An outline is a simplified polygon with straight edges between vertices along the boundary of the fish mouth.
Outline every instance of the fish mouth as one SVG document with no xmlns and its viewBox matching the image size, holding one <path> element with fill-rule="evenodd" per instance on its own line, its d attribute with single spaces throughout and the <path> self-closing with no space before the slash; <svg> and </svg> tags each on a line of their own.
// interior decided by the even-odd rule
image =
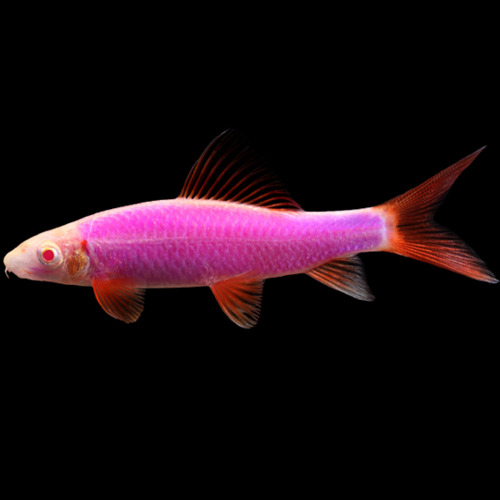
<svg viewBox="0 0 500 500">
<path fill-rule="evenodd" d="M 35 267 L 30 267 L 30 262 L 26 260 L 25 256 L 26 252 L 26 247 L 22 245 L 9 252 L 4 258 L 3 261 L 7 278 L 10 278 L 9 273 L 14 275 L 21 279 L 38 279 L 35 277 L 39 274 L 39 270 Z"/>
<path fill-rule="evenodd" d="M 5 273 L 8 279 L 10 278 L 9 273 L 10 273 L 22 278 L 25 273 L 20 269 L 18 265 L 16 267 L 16 258 L 17 254 L 16 249 L 7 254 L 4 258 L 3 262 L 5 267 Z"/>
<path fill-rule="evenodd" d="M 11 259 L 12 252 L 10 252 L 4 257 L 3 261 L 5 268 L 5 274 L 9 279 L 9 272 L 14 272 L 10 269 L 9 268 L 9 262 Z"/>
</svg>

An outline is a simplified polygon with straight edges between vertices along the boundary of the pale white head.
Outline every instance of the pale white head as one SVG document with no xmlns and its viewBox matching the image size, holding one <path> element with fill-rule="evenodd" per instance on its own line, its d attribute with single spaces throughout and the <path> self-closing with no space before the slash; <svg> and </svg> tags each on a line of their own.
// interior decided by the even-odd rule
<svg viewBox="0 0 500 500">
<path fill-rule="evenodd" d="M 74 284 L 85 285 L 90 284 L 88 279 L 89 261 L 87 245 L 86 241 L 81 239 L 75 226 L 71 224 L 56 229 L 44 232 L 25 241 L 5 256 L 4 261 L 6 273 L 13 273 L 20 278 L 41 281 L 47 281 L 65 284 Z"/>
</svg>

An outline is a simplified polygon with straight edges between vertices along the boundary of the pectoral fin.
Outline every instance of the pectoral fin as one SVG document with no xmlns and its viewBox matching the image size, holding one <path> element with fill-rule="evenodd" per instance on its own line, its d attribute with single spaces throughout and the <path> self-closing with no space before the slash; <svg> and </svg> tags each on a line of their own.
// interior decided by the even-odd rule
<svg viewBox="0 0 500 500">
<path fill-rule="evenodd" d="M 97 300 L 103 309 L 111 316 L 127 323 L 134 323 L 140 316 L 144 307 L 144 289 L 134 287 L 128 280 L 122 279 L 93 279 L 92 284 Z"/>
</svg>

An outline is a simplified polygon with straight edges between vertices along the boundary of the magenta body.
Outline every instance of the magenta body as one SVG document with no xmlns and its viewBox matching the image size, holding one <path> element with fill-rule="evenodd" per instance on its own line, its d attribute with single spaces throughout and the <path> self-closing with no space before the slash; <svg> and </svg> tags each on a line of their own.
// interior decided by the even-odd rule
<svg viewBox="0 0 500 500">
<path fill-rule="evenodd" d="M 275 210 L 230 202 L 186 199 L 180 199 L 142 203 L 99 213 L 76 222 L 79 233 L 86 246 L 91 265 L 91 279 L 123 278 L 132 280 L 135 285 L 143 288 L 206 286 L 237 276 L 249 273 L 261 279 L 305 272 L 335 258 L 379 249 L 385 239 L 385 222 L 382 214 L 373 209 L 367 209 L 338 212 L 315 212 Z"/>
</svg>

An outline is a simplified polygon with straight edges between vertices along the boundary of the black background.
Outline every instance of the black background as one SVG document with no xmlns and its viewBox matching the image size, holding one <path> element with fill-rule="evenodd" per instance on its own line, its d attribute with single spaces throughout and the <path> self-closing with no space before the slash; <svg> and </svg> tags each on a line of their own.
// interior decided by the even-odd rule
<svg viewBox="0 0 500 500">
<path fill-rule="evenodd" d="M 488 147 L 453 187 L 436 219 L 462 236 L 499 276 L 498 203 L 498 61 L 492 54 L 493 31 L 487 13 L 463 12 L 456 18 L 398 13 L 393 22 L 372 23 L 371 13 L 339 13 L 331 24 L 321 20 L 321 13 L 303 19 L 298 15 L 230 18 L 232 22 L 208 23 L 202 31 L 191 21 L 166 14 L 127 12 L 65 12 L 63 21 L 47 13 L 14 13 L 5 62 L 2 206 L 3 255 L 30 236 L 105 209 L 145 201 L 176 197 L 190 168 L 211 139 L 230 126 L 244 133 L 305 210 L 340 210 L 376 205 L 410 188 L 487 143 Z M 231 438 L 226 453 L 258 446 L 262 453 L 316 454 L 315 445 L 327 449 L 349 474 L 386 452 L 397 458 L 422 452 L 438 469 L 439 459 L 481 454 L 480 444 L 490 440 L 498 383 L 498 310 L 500 289 L 391 254 L 363 255 L 368 280 L 377 300 L 362 303 L 332 290 L 303 275 L 266 281 L 259 324 L 249 332 L 238 328 L 223 315 L 209 289 L 149 290 L 143 315 L 135 325 L 125 325 L 104 314 L 90 289 L 12 279 L 1 279 L 4 326 L 2 330 L 3 386 L 11 426 L 20 425 L 35 456 L 50 447 L 46 432 L 71 444 L 57 444 L 64 454 L 88 446 L 103 447 L 95 435 L 106 434 L 116 450 L 154 440 L 162 448 L 181 436 L 185 443 L 174 450 L 187 461 L 186 445 L 207 458 L 221 445 L 213 435 Z"/>
</svg>

